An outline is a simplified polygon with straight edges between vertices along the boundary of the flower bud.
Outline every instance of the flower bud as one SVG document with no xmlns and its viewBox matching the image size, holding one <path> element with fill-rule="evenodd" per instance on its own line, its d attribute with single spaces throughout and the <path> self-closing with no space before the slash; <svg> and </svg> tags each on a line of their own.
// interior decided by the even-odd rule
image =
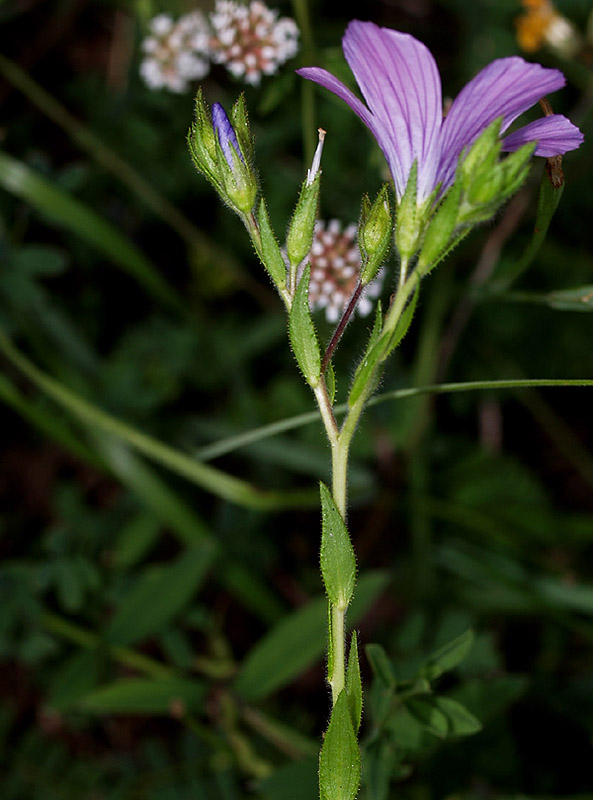
<svg viewBox="0 0 593 800">
<path fill-rule="evenodd" d="M 360 278 L 363 285 L 370 283 L 378 272 L 385 258 L 390 242 L 393 225 L 389 200 L 388 185 L 384 185 L 372 206 L 366 196 L 363 200 L 361 219 L 359 230 L 359 247 L 364 260 Z"/>
<path fill-rule="evenodd" d="M 210 113 L 200 91 L 196 99 L 196 121 L 190 130 L 188 141 L 195 167 L 212 183 L 223 200 L 228 203 L 238 214 L 249 214 L 254 206 L 258 190 L 256 177 L 245 152 L 251 153 L 251 139 L 244 104 L 240 98 L 233 110 L 233 117 L 237 122 L 237 132 L 231 123 L 222 105 L 214 103 Z"/>
</svg>

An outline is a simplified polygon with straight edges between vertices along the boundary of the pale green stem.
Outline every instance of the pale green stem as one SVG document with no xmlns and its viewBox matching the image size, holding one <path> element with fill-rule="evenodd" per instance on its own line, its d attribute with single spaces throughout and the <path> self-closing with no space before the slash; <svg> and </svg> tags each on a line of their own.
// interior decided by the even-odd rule
<svg viewBox="0 0 593 800">
<path fill-rule="evenodd" d="M 340 693 L 344 689 L 345 683 L 345 622 L 346 608 L 331 604 L 331 619 L 332 657 L 332 674 L 328 677 L 332 692 L 332 705 L 335 705 Z"/>
</svg>

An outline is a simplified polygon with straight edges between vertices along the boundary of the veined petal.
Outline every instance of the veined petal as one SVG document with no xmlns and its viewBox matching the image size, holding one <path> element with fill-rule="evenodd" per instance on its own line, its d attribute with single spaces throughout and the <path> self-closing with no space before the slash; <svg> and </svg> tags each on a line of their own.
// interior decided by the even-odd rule
<svg viewBox="0 0 593 800">
<path fill-rule="evenodd" d="M 398 196 L 403 195 L 414 159 L 418 161 L 418 196 L 420 200 L 428 196 L 434 187 L 438 164 L 439 138 L 442 116 L 441 82 L 436 64 L 429 50 L 410 35 L 380 27 L 370 22 L 353 21 L 348 25 L 343 41 L 343 51 L 373 116 L 373 131 L 389 163 Z"/>
<path fill-rule="evenodd" d="M 329 90 L 346 102 L 349 106 L 375 134 L 373 123 L 372 116 L 369 110 L 356 95 L 338 79 L 326 70 L 318 67 L 305 67 L 296 70 L 297 74 L 320 85 Z"/>
<path fill-rule="evenodd" d="M 502 143 L 502 149 L 506 151 L 514 151 L 523 145 L 530 142 L 538 142 L 535 151 L 535 155 L 549 157 L 562 154 L 579 147 L 585 138 L 580 130 L 562 115 L 553 114 L 539 119 L 522 127 L 505 137 Z"/>
<path fill-rule="evenodd" d="M 442 157 L 438 180 L 442 181 L 445 189 L 453 179 L 458 158 L 464 146 L 471 144 L 480 133 L 497 117 L 503 117 L 502 130 L 508 128 L 515 118 L 532 106 L 543 96 L 564 86 L 565 78 L 559 70 L 545 68 L 538 64 L 526 62 L 522 58 L 514 56 L 493 61 L 465 86 L 454 101 L 442 127 Z"/>
</svg>

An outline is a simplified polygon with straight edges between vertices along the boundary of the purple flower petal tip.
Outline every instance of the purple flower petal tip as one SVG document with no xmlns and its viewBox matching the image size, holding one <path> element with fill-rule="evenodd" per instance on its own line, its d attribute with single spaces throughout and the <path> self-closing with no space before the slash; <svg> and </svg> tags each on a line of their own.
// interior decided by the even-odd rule
<svg viewBox="0 0 593 800">
<path fill-rule="evenodd" d="M 233 170 L 233 157 L 231 148 L 233 148 L 239 157 L 243 160 L 235 131 L 223 107 L 220 103 L 216 102 L 212 106 L 212 120 L 214 131 L 217 133 L 219 141 L 229 167 Z"/>
</svg>

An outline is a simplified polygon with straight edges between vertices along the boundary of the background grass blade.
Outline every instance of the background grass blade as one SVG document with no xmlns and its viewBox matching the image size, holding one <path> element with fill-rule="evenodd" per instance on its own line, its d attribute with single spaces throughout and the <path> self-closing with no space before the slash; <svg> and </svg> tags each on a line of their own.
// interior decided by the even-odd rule
<svg viewBox="0 0 593 800">
<path fill-rule="evenodd" d="M 28 203 L 55 223 L 80 237 L 106 256 L 108 260 L 135 278 L 141 286 L 159 301 L 176 308 L 181 308 L 181 301 L 148 258 L 128 239 L 113 226 L 77 199 L 55 185 L 22 162 L 0 151 L 0 186 Z"/>
</svg>

